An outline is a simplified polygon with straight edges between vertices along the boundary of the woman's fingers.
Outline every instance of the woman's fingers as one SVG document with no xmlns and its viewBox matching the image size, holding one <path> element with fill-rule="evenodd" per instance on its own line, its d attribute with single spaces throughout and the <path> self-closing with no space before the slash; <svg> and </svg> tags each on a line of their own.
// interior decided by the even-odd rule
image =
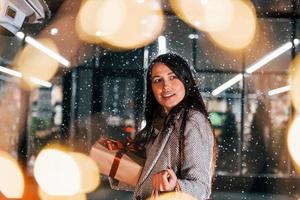
<svg viewBox="0 0 300 200">
<path fill-rule="evenodd" d="M 163 187 L 163 191 L 168 191 L 169 187 L 169 183 L 168 179 L 170 175 L 169 174 L 167 170 L 164 170 L 162 175 L 161 178 L 161 182 Z"/>
<path fill-rule="evenodd" d="M 156 184 L 156 175 L 153 175 L 152 180 L 152 185 L 153 189 L 157 189 Z"/>
<path fill-rule="evenodd" d="M 174 189 L 175 188 L 177 180 L 177 177 L 175 173 L 172 169 L 167 169 L 169 176 L 168 182 L 172 188 L 174 185 Z"/>
<path fill-rule="evenodd" d="M 158 190 L 161 191 L 170 191 L 174 190 L 174 189 L 176 185 L 177 179 L 176 175 L 172 169 L 166 169 L 168 170 L 164 170 L 154 175 L 153 174 L 152 180 L 152 184 L 153 188 Z"/>
<path fill-rule="evenodd" d="M 159 184 L 159 174 L 156 174 L 155 177 L 154 184 L 155 184 L 154 188 L 160 191 Z"/>
<path fill-rule="evenodd" d="M 165 191 L 165 187 L 163 181 L 163 175 L 164 177 L 163 173 L 165 172 L 162 172 L 159 177 L 159 191 Z"/>
</svg>

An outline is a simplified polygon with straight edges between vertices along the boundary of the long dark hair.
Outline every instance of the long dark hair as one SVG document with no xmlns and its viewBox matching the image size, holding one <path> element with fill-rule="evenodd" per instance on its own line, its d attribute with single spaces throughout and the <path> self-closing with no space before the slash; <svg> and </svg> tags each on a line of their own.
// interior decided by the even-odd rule
<svg viewBox="0 0 300 200">
<path fill-rule="evenodd" d="M 171 69 L 182 83 L 183 83 L 186 91 L 185 96 L 181 103 L 173 108 L 170 113 L 178 111 L 177 107 L 182 106 L 188 110 L 192 108 L 199 111 L 208 118 L 208 114 L 205 108 L 204 102 L 198 89 L 194 79 L 188 63 L 185 59 L 178 55 L 173 53 L 166 53 L 159 56 L 152 61 L 149 66 L 147 74 L 147 91 L 146 95 L 145 116 L 147 126 L 151 126 L 153 119 L 153 114 L 158 107 L 160 107 L 159 103 L 156 100 L 152 90 L 151 83 L 151 75 L 152 69 L 155 64 L 160 63 L 164 64 Z"/>
<path fill-rule="evenodd" d="M 153 120 L 155 111 L 160 105 L 155 98 L 152 90 L 151 83 L 151 75 L 152 69 L 155 64 L 160 63 L 164 64 L 172 70 L 179 79 L 184 85 L 185 89 L 185 96 L 183 100 L 169 112 L 172 113 L 180 111 L 179 107 L 183 107 L 185 110 L 185 115 L 191 109 L 197 110 L 203 114 L 207 119 L 211 127 L 212 127 L 206 108 L 193 76 L 189 65 L 187 61 L 182 57 L 176 54 L 172 53 L 167 53 L 157 56 L 150 64 L 147 73 L 147 85 L 146 102 L 145 109 L 146 129 L 151 127 Z M 212 128 L 213 139 L 214 137 L 213 158 L 212 164 L 213 170 L 213 178 L 215 174 L 215 169 L 217 149 L 216 145 L 215 134 Z M 185 124 L 181 126 L 184 130 Z M 182 122 L 185 123 L 187 122 L 185 121 Z"/>
</svg>

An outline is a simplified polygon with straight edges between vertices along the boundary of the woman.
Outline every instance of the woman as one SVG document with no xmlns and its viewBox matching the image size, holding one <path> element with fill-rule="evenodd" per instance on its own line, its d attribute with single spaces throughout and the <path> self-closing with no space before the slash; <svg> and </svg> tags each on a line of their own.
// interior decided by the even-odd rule
<svg viewBox="0 0 300 200">
<path fill-rule="evenodd" d="M 174 191 L 177 186 L 181 191 L 191 195 L 199 200 L 208 199 L 211 193 L 211 184 L 214 171 L 214 136 L 202 98 L 198 90 L 187 62 L 181 57 L 175 54 L 169 53 L 158 56 L 150 65 L 147 74 L 147 91 L 145 112 L 146 126 L 135 138 L 135 142 L 145 146 L 147 158 L 140 178 L 134 192 L 133 199 L 147 199 L 151 194 L 152 190 L 156 190 L 162 192 Z"/>
</svg>

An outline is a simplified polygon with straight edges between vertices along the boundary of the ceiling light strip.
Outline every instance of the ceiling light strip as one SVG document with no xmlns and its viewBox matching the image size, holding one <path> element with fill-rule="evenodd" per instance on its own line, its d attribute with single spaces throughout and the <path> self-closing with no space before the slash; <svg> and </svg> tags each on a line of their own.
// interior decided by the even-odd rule
<svg viewBox="0 0 300 200">
<path fill-rule="evenodd" d="M 250 74 L 261 68 L 263 66 L 272 60 L 281 55 L 293 47 L 293 42 L 294 44 L 295 46 L 299 45 L 300 41 L 299 39 L 294 39 L 292 44 L 292 42 L 288 42 L 280 47 L 276 49 L 262 58 L 258 61 L 246 69 L 246 73 Z M 242 80 L 243 75 L 242 77 L 241 74 L 238 74 L 237 76 L 226 82 L 214 90 L 213 90 L 212 94 L 215 96 L 219 94 L 225 90 L 241 80 Z"/>
<path fill-rule="evenodd" d="M 60 55 L 48 48 L 33 38 L 29 36 L 26 36 L 24 41 L 31 45 L 43 52 L 65 66 L 68 67 L 70 66 L 70 62 L 66 59 Z"/>
<path fill-rule="evenodd" d="M 9 69 L 2 66 L 0 66 L 0 71 L 4 73 L 9 74 L 9 75 L 17 77 L 17 78 L 21 78 L 22 77 L 22 73 L 18 72 L 14 70 Z"/>
<path fill-rule="evenodd" d="M 270 96 L 276 95 L 282 93 L 290 91 L 291 87 L 292 86 L 288 85 L 283 87 L 282 87 L 272 90 L 269 91 L 268 94 Z"/>
<path fill-rule="evenodd" d="M 30 81 L 39 85 L 50 88 L 52 85 L 50 82 L 44 81 L 40 79 L 32 77 L 30 77 Z"/>
<path fill-rule="evenodd" d="M 0 72 L 2 72 L 18 78 L 22 78 L 23 77 L 22 73 L 17 71 L 6 68 L 2 66 L 0 66 Z M 46 87 L 48 87 L 48 88 L 52 86 L 52 83 L 45 81 L 42 80 L 37 78 L 31 77 L 30 76 L 30 81 L 36 84 Z"/>
<path fill-rule="evenodd" d="M 158 55 L 165 54 L 167 52 L 166 43 L 166 37 L 164 36 L 159 36 L 158 39 Z"/>
<path fill-rule="evenodd" d="M 242 73 L 240 73 L 234 77 L 220 86 L 214 90 L 213 89 L 212 95 L 215 96 L 219 94 L 223 91 L 230 87 L 236 83 L 243 79 L 243 77 Z"/>
<path fill-rule="evenodd" d="M 261 68 L 263 66 L 272 60 L 284 53 L 288 50 L 292 48 L 293 45 L 292 42 L 289 42 L 285 44 L 271 52 L 252 65 L 246 69 L 246 73 L 248 73 L 250 74 Z"/>
<path fill-rule="evenodd" d="M 56 60 L 63 65 L 67 67 L 70 67 L 70 61 L 69 61 L 62 56 L 55 52 L 50 49 L 39 42 L 33 38 L 29 36 L 24 37 L 26 36 L 25 35 L 23 32 L 17 32 L 16 35 L 19 39 L 23 40 L 25 38 L 25 42 L 26 42 L 31 45 L 43 52 L 49 56 Z"/>
</svg>

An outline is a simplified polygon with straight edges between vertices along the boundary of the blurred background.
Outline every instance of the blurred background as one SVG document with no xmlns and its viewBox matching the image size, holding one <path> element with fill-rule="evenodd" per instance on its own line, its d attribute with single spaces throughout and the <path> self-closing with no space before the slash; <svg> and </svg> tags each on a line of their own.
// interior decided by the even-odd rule
<svg viewBox="0 0 300 200">
<path fill-rule="evenodd" d="M 298 59 L 300 32 L 300 1 L 296 0 L 150 0 L 58 0 L 34 1 L 24 0 L 24 3 L 40 5 L 30 9 L 14 0 L 0 0 L 0 150 L 11 156 L 17 163 L 25 177 L 25 186 L 23 199 L 38 199 L 43 197 L 32 196 L 36 191 L 37 184 L 33 176 L 33 169 L 38 153 L 50 144 L 58 143 L 73 151 L 88 154 L 93 144 L 102 136 L 107 136 L 124 142 L 128 136 L 134 138 L 135 134 L 144 127 L 145 75 L 149 62 L 158 55 L 167 52 L 175 52 L 185 57 L 191 66 L 200 91 L 204 99 L 217 138 L 218 150 L 217 170 L 213 188 L 214 199 L 300 199 L 300 158 L 300 124 L 299 120 L 300 106 L 300 76 Z M 100 186 L 82 198 L 89 199 L 130 199 L 131 192 L 115 191 L 110 189 L 106 177 L 102 176 Z M 0 188 L 8 183 L 0 174 Z"/>
</svg>

